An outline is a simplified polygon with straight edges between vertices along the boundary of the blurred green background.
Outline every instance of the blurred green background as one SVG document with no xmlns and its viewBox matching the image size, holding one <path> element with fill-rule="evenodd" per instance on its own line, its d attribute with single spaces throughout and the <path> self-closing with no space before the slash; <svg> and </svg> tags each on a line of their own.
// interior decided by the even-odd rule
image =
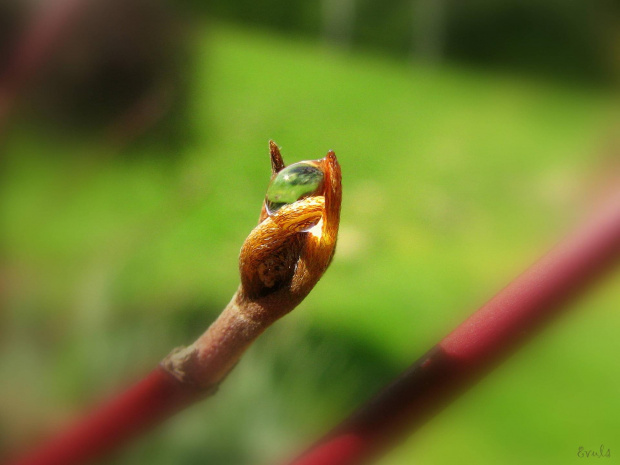
<svg viewBox="0 0 620 465">
<path fill-rule="evenodd" d="M 320 158 L 333 148 L 343 168 L 344 195 L 339 246 L 331 269 L 302 305 L 270 330 L 250 349 L 215 398 L 197 405 L 102 464 L 267 464 L 293 455 L 375 392 L 550 247 L 576 219 L 609 160 L 610 137 L 618 120 L 615 50 L 620 48 L 612 2 L 506 2 L 503 7 L 482 1 L 468 3 L 327 1 L 311 5 L 298 2 L 186 2 L 171 8 L 140 2 L 99 4 L 64 26 L 66 33 L 20 90 L 2 131 L 0 170 L 0 453 L 29 446 L 75 416 L 84 407 L 138 378 L 176 346 L 191 343 L 225 306 L 238 285 L 237 257 L 241 244 L 257 220 L 270 172 L 267 142 L 271 137 L 281 146 L 286 162 Z M 378 463 L 382 465 L 470 463 L 580 463 L 578 448 L 610 448 L 612 461 L 620 450 L 619 279 L 617 275 Z M 17 2 L 0 10 L 3 65 L 6 70 L 34 11 Z"/>
</svg>

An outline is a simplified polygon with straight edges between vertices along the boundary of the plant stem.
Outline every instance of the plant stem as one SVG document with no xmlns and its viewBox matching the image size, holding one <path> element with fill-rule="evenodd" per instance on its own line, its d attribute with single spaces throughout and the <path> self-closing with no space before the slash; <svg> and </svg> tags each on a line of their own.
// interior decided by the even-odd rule
<svg viewBox="0 0 620 465">
<path fill-rule="evenodd" d="M 588 289 L 620 259 L 620 199 L 616 197 L 606 207 L 510 284 L 419 359 L 397 379 L 294 461 L 291 465 L 355 465 L 368 463 L 384 453 L 402 437 L 409 434 L 483 377 L 529 338 L 570 302 Z"/>
<path fill-rule="evenodd" d="M 275 319 L 254 313 L 254 307 L 237 292 L 233 298 L 215 322 L 189 347 L 173 351 L 163 362 L 143 379 L 109 402 L 88 414 L 69 429 L 50 440 L 31 454 L 13 462 L 12 465 L 67 465 L 83 463 L 100 456 L 120 446 L 146 430 L 192 404 L 214 393 L 221 382 L 238 361 L 245 350 Z"/>
<path fill-rule="evenodd" d="M 189 347 L 175 350 L 156 368 L 142 380 L 109 402 L 88 414 L 68 430 L 51 439 L 32 454 L 16 461 L 12 465 L 67 465 L 83 463 L 120 446 L 139 434 L 197 401 L 214 393 L 222 381 L 239 360 L 249 345 L 276 319 L 268 313 L 262 313 L 238 291 L 214 323 Z"/>
<path fill-rule="evenodd" d="M 87 462 L 123 445 L 141 433 L 194 403 L 216 392 L 220 383 L 237 363 L 247 348 L 275 321 L 285 313 L 272 312 L 278 302 L 267 308 L 247 299 L 241 286 L 222 313 L 190 347 L 174 349 L 156 368 L 143 379 L 107 403 L 92 411 L 67 430 L 50 439 L 32 453 L 11 463 L 11 465 L 69 465 Z"/>
<path fill-rule="evenodd" d="M 241 285 L 219 317 L 191 346 L 174 350 L 145 378 L 107 403 L 87 414 L 70 428 L 54 437 L 31 453 L 14 461 L 11 465 L 77 465 L 99 457 L 129 441 L 137 435 L 195 402 L 214 393 L 229 372 L 237 363 L 247 348 L 274 322 L 294 309 L 308 294 L 329 266 L 335 248 L 339 224 L 341 200 L 341 170 L 335 155 L 331 150 L 324 159 L 313 161 L 324 173 L 324 183 L 319 192 L 286 205 L 270 216 L 261 213 L 259 225 L 252 230 L 241 248 L 240 264 Z M 277 145 L 271 140 L 270 152 L 273 175 L 285 167 Z M 319 234 L 305 233 L 309 222 L 323 225 Z"/>
</svg>

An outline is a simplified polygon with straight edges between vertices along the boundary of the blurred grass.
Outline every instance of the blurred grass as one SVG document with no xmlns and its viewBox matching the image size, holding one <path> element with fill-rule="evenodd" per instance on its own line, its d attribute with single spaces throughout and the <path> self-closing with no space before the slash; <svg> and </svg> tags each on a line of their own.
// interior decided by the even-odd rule
<svg viewBox="0 0 620 465">
<path fill-rule="evenodd" d="M 615 105 L 605 93 L 453 67 L 429 68 L 369 55 L 342 54 L 308 42 L 213 23 L 207 32 L 197 32 L 195 66 L 191 78 L 190 137 L 177 154 L 150 144 L 134 144 L 122 158 L 110 144 L 49 133 L 22 119 L 5 142 L 5 174 L 0 189 L 4 229 L 5 262 L 9 285 L 0 361 L 0 433 L 6 432 L 7 444 L 43 424 L 47 427 L 71 415 L 76 407 L 149 369 L 173 346 L 191 342 L 227 302 L 237 286 L 237 250 L 257 218 L 268 179 L 267 139 L 278 141 L 288 162 L 320 157 L 334 148 L 345 173 L 342 228 L 337 257 L 325 278 L 301 307 L 268 332 L 237 368 L 215 400 L 196 407 L 113 460 L 119 463 L 255 463 L 293 451 L 320 433 L 402 369 L 550 246 L 570 221 Z M 600 444 L 618 449 L 620 373 L 616 367 L 619 293 L 617 279 L 546 332 L 382 461 L 386 464 L 425 463 L 571 463 L 579 446 L 597 450 Z"/>
</svg>

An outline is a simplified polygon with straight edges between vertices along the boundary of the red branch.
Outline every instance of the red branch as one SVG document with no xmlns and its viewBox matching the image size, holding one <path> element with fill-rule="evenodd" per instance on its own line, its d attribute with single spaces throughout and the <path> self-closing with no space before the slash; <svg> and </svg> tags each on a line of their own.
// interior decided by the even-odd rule
<svg viewBox="0 0 620 465">
<path fill-rule="evenodd" d="M 66 465 L 83 463 L 100 456 L 129 441 L 140 433 L 193 403 L 205 394 L 197 390 L 193 391 L 189 389 L 166 371 L 158 367 L 142 380 L 113 400 L 87 416 L 72 428 L 54 438 L 31 454 L 13 462 L 13 465 Z"/>
<path fill-rule="evenodd" d="M 515 280 L 418 360 L 396 380 L 293 462 L 292 465 L 353 465 L 367 463 L 383 453 L 405 435 L 409 434 L 480 379 L 528 339 L 572 300 L 588 288 L 606 271 L 620 259 L 620 200 L 609 205 L 606 211 L 596 216 Z"/>
</svg>

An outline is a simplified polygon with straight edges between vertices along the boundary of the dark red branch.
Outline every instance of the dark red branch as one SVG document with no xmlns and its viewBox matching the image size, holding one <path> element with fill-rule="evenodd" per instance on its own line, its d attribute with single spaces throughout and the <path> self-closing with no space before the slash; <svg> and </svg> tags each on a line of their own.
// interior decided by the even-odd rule
<svg viewBox="0 0 620 465">
<path fill-rule="evenodd" d="M 409 434 L 486 374 L 529 338 L 573 299 L 590 287 L 599 276 L 620 259 L 620 202 L 609 203 L 608 208 L 592 219 L 504 289 L 416 362 L 395 381 L 292 463 L 294 465 L 354 465 L 367 463 L 383 453 L 403 436 Z"/>
<path fill-rule="evenodd" d="M 12 462 L 13 465 L 66 465 L 83 463 L 100 456 L 129 441 L 137 435 L 196 401 L 204 395 L 198 390 L 194 390 L 183 384 L 163 369 L 157 368 L 141 381 L 107 404 L 92 412 L 72 428 L 50 439 L 48 443 L 39 448 L 31 454 Z"/>
</svg>

